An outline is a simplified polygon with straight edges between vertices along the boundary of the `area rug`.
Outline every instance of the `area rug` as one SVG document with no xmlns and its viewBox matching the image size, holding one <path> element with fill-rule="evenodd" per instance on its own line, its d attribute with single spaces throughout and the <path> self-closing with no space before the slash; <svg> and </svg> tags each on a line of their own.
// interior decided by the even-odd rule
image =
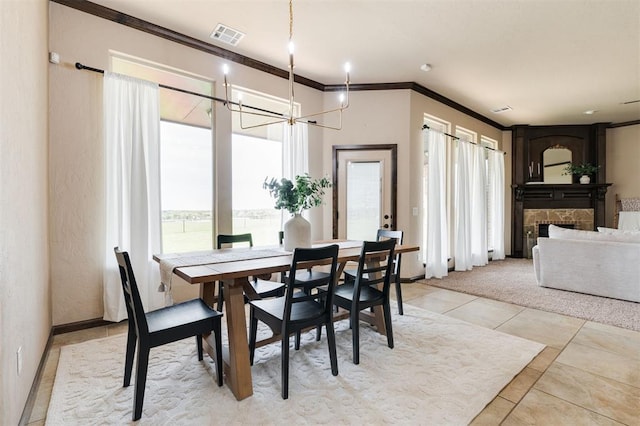
<svg viewBox="0 0 640 426">
<path fill-rule="evenodd" d="M 448 276 L 441 279 L 432 279 L 421 281 L 429 285 L 533 308 L 620 327 L 640 331 L 640 303 L 620 300 L 537 286 L 532 260 L 524 259 L 508 258 L 504 260 L 489 262 L 488 266 L 474 267 L 472 271 L 456 272 L 449 272 Z"/>
<path fill-rule="evenodd" d="M 357 424 L 372 423 L 466 425 L 543 349 L 544 345 L 406 305 L 404 316 L 393 315 L 395 349 L 388 349 L 385 338 L 364 325 L 361 335 L 361 361 L 359 365 L 352 364 L 351 333 L 346 320 L 336 322 L 336 332 L 339 373 L 337 377 L 331 376 L 326 339 L 315 342 L 315 331 L 304 334 L 301 349 L 291 351 L 289 400 L 281 399 L 280 342 L 258 348 L 252 372 L 254 395 L 241 401 L 235 399 L 227 386 L 216 387 L 214 365 L 207 355 L 203 363 L 197 360 L 195 340 L 189 339 L 152 349 L 141 425 L 278 424 Z M 121 335 L 62 347 L 46 421 L 47 425 L 131 424 L 133 386 L 122 388 L 125 336 Z"/>
</svg>

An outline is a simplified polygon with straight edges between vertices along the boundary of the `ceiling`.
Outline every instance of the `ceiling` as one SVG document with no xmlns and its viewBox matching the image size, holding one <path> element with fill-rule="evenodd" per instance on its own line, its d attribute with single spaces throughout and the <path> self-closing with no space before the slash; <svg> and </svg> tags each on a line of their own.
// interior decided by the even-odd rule
<svg viewBox="0 0 640 426">
<path fill-rule="evenodd" d="M 351 63 L 351 83 L 356 84 L 414 82 L 505 126 L 520 124 L 540 125 L 608 123 L 626 123 L 640 120 L 640 0 L 293 0 L 293 29 L 296 74 L 327 85 L 344 83 L 344 62 Z M 92 0 L 98 4 L 283 69 L 287 69 L 289 24 L 288 0 Z M 218 22 L 247 34 L 236 47 L 211 39 L 210 35 Z M 506 106 L 513 110 L 497 114 L 490 110 Z M 432 69 L 425 73 L 419 67 L 429 63 Z M 597 111 L 591 115 L 583 114 L 589 110 Z"/>
</svg>

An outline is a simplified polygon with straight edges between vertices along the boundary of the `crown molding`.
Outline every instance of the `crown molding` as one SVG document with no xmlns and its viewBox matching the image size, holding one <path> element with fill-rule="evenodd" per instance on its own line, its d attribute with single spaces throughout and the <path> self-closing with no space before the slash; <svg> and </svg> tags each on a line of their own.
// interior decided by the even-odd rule
<svg viewBox="0 0 640 426">
<path fill-rule="evenodd" d="M 86 0 L 49 0 L 51 1 L 89 14 L 98 17 L 142 31 L 158 37 L 184 45 L 272 75 L 285 79 L 289 77 L 288 71 L 273 66 L 268 64 L 177 32 Z M 508 130 L 509 128 L 450 99 L 414 82 L 392 83 L 350 84 L 350 91 L 396 90 L 405 89 L 411 90 L 444 104 L 454 109 L 500 130 Z M 324 92 L 330 92 L 344 89 L 342 85 L 327 85 L 295 74 L 294 78 L 296 83 Z"/>
</svg>

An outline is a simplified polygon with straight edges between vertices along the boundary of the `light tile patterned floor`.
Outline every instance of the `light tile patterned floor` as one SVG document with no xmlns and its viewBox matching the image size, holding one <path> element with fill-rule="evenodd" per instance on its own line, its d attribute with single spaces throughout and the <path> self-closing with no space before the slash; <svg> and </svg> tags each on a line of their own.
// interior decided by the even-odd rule
<svg viewBox="0 0 640 426">
<path fill-rule="evenodd" d="M 633 331 L 515 305 L 432 287 L 422 282 L 403 284 L 403 298 L 405 303 L 461 319 L 478 325 L 543 343 L 548 345 L 473 421 L 472 425 L 519 425 L 528 424 L 561 425 L 611 424 L 640 425 L 640 332 Z M 57 367 L 60 346 L 126 332 L 126 324 L 117 324 L 55 336 L 46 364 L 29 425 L 43 425 Z M 397 312 L 394 303 L 392 310 Z"/>
</svg>

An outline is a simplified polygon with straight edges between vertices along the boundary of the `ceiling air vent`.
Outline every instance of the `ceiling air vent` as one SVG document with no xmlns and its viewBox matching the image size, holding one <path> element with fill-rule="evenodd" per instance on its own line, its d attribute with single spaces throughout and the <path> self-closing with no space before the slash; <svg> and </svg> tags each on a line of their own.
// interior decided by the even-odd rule
<svg viewBox="0 0 640 426">
<path fill-rule="evenodd" d="M 245 34 L 239 31 L 222 24 L 218 24 L 212 33 L 211 32 L 210 38 L 224 42 L 233 46 L 236 46 L 244 36 Z"/>
<path fill-rule="evenodd" d="M 496 113 L 504 113 L 504 112 L 512 110 L 513 109 L 509 106 L 503 106 L 497 108 L 491 109 L 491 112 Z"/>
</svg>

